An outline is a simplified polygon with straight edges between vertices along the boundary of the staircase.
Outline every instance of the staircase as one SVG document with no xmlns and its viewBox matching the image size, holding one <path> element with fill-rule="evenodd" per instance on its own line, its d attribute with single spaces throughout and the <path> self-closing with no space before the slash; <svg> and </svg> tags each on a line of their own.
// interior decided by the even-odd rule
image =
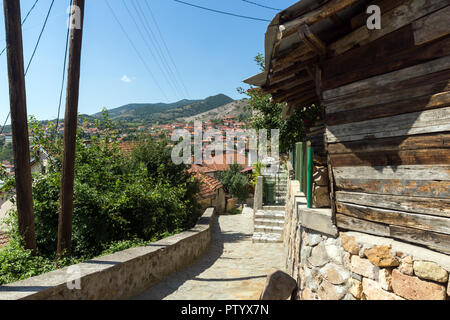
<svg viewBox="0 0 450 320">
<path fill-rule="evenodd" d="M 276 183 L 275 192 L 276 192 L 275 197 L 275 201 L 277 205 L 284 205 L 286 200 L 287 193 L 288 175 L 288 171 L 284 170 L 280 169 L 277 174 L 263 175 L 265 180 L 267 181 L 274 182 Z"/>
<path fill-rule="evenodd" d="M 283 242 L 283 238 L 285 217 L 285 205 L 287 193 L 288 177 L 288 171 L 280 169 L 277 174 L 263 174 L 264 179 L 267 181 L 275 182 L 275 204 L 265 204 L 262 209 L 255 212 L 254 221 L 254 231 L 252 239 L 253 243 L 279 243 Z"/>
<path fill-rule="evenodd" d="M 283 235 L 285 214 L 284 210 L 284 206 L 265 206 L 262 210 L 258 210 L 255 214 L 254 225 L 254 231 L 252 239 L 253 243 L 279 243 L 283 242 Z"/>
</svg>

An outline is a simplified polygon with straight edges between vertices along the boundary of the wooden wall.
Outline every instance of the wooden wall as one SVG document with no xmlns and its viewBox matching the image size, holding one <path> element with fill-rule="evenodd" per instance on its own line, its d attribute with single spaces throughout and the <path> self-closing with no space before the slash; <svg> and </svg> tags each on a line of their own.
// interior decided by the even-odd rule
<svg viewBox="0 0 450 320">
<path fill-rule="evenodd" d="M 420 244 L 450 255 L 450 35 L 450 0 L 394 0 L 397 6 L 382 14 L 382 29 L 371 31 L 363 26 L 330 45 L 333 55 L 321 63 L 323 102 L 326 113 L 326 140 L 334 176 L 336 207 L 336 220 L 339 228 L 386 236 Z"/>
</svg>

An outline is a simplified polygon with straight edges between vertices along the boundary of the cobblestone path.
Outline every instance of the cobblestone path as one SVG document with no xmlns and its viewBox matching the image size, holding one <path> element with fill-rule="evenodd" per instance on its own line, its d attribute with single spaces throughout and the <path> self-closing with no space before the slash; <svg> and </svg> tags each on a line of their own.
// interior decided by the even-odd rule
<svg viewBox="0 0 450 320">
<path fill-rule="evenodd" d="M 257 300 L 265 283 L 267 273 L 273 267 L 284 270 L 284 252 L 282 243 L 252 243 L 252 212 L 251 208 L 245 208 L 243 214 L 216 217 L 212 231 L 212 241 L 210 249 L 194 264 L 186 269 L 170 276 L 165 280 L 151 287 L 134 299 L 140 300 L 159 300 L 163 299 L 172 300 Z"/>
</svg>

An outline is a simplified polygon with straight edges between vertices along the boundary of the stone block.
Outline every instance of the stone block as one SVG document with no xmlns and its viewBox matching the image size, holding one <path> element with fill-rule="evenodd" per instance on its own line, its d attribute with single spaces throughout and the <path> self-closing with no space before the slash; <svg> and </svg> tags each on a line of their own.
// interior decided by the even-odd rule
<svg viewBox="0 0 450 320">
<path fill-rule="evenodd" d="M 362 282 L 352 278 L 349 281 L 350 286 L 349 291 L 356 299 L 361 299 L 362 291 Z"/>
<path fill-rule="evenodd" d="M 355 239 L 355 238 L 350 236 L 346 236 L 346 235 L 341 233 L 341 235 L 342 247 L 343 247 L 345 251 L 349 252 L 349 253 L 354 255 L 358 255 L 360 250 L 361 249 L 359 245 L 356 244 Z"/>
<path fill-rule="evenodd" d="M 389 246 L 383 245 L 385 246 L 373 246 L 372 248 L 364 250 L 364 255 L 375 265 L 379 267 L 394 267 L 399 266 L 399 262 L 398 259 L 391 254 L 391 249 Z"/>
<path fill-rule="evenodd" d="M 321 269 L 321 273 L 324 278 L 329 282 L 332 284 L 336 285 L 340 285 L 345 283 L 350 277 L 350 272 L 342 267 L 342 266 L 331 263 L 330 263 Z"/>
<path fill-rule="evenodd" d="M 413 276 L 412 275 L 414 274 L 413 265 L 413 260 L 411 256 L 405 256 L 405 257 L 401 259 L 400 264 L 398 268 L 398 270 L 404 274 Z"/>
<path fill-rule="evenodd" d="M 325 245 L 324 245 L 322 241 L 321 243 L 314 247 L 311 251 L 311 255 L 308 259 L 308 262 L 312 265 L 316 267 L 320 267 L 326 264 L 329 260 Z"/>
<path fill-rule="evenodd" d="M 318 290 L 318 297 L 322 300 L 339 300 L 343 298 L 345 296 L 346 292 L 345 288 L 341 286 L 337 286 L 332 284 L 325 280 L 326 281 L 323 281 Z"/>
<path fill-rule="evenodd" d="M 296 281 L 286 273 L 280 270 L 276 269 L 272 269 L 272 271 L 268 274 L 265 286 L 261 294 L 260 300 L 285 300 L 289 299 L 297 286 Z"/>
<path fill-rule="evenodd" d="M 321 242 L 322 240 L 322 239 L 321 235 L 313 231 L 312 232 L 308 232 L 306 238 L 306 244 L 310 246 L 315 246 Z"/>
<path fill-rule="evenodd" d="M 336 238 L 338 234 L 337 227 L 334 225 L 332 217 L 331 209 L 311 209 L 307 208 L 302 204 L 298 209 L 300 217 L 300 222 L 303 227 L 316 231 L 321 232 L 334 238 Z"/>
<path fill-rule="evenodd" d="M 360 258 L 359 256 L 353 255 L 351 259 L 351 271 L 355 273 L 374 280 L 378 280 L 379 272 L 379 268 L 371 263 L 369 260 Z"/>
<path fill-rule="evenodd" d="M 444 285 L 439 284 L 428 281 L 422 280 L 416 276 L 412 276 L 406 275 L 394 269 L 392 273 L 392 286 L 394 293 L 400 296 L 409 300 L 446 300 L 446 289 Z"/>
<path fill-rule="evenodd" d="M 316 294 L 312 292 L 312 291 L 307 288 L 305 288 L 302 292 L 301 296 L 301 300 L 317 300 L 317 298 Z"/>
<path fill-rule="evenodd" d="M 422 279 L 430 280 L 442 283 L 446 283 L 448 280 L 448 272 L 441 267 L 437 264 L 433 262 L 425 261 L 414 261 L 413 269 L 415 275 Z"/>
<path fill-rule="evenodd" d="M 405 300 L 401 297 L 400 297 L 393 293 L 385 291 L 381 286 L 380 283 L 377 282 L 373 280 L 365 278 L 364 277 L 362 283 L 363 291 L 363 295 L 364 293 L 366 299 L 369 300 Z"/>
<path fill-rule="evenodd" d="M 391 271 L 388 269 L 381 269 L 379 273 L 379 282 L 382 288 L 387 291 L 392 291 L 392 285 L 391 280 L 392 282 Z"/>
</svg>

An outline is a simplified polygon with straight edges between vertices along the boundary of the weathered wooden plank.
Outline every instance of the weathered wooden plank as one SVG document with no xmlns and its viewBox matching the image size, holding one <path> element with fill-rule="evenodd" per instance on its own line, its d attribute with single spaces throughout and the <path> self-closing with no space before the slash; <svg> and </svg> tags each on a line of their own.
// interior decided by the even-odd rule
<svg viewBox="0 0 450 320">
<path fill-rule="evenodd" d="M 440 10 L 418 20 L 413 22 L 414 36 L 416 45 L 421 45 L 425 43 L 450 34 L 450 25 L 449 21 L 450 13 L 450 5 Z"/>
<path fill-rule="evenodd" d="M 364 46 L 353 49 L 341 55 L 331 57 L 322 62 L 322 66 L 324 71 L 324 80 L 327 81 L 340 75 L 348 73 L 349 67 L 353 70 L 365 69 L 369 66 L 375 64 L 379 64 L 384 61 L 407 50 L 410 50 L 415 47 L 414 37 L 412 25 L 408 25 L 400 29 Z M 365 14 L 366 18 L 367 20 L 367 14 Z"/>
<path fill-rule="evenodd" d="M 407 113 L 428 110 L 450 106 L 450 91 L 429 95 L 427 95 L 406 100 L 392 102 L 374 105 L 374 106 L 359 108 L 347 111 L 332 113 L 326 115 L 326 122 L 328 126 L 361 121 L 397 115 Z"/>
<path fill-rule="evenodd" d="M 405 2 L 411 0 L 377 0 L 375 1 L 371 1 L 370 4 L 372 4 L 376 5 L 380 7 L 381 12 L 387 12 L 399 6 Z M 360 27 L 366 24 L 368 16 L 368 15 L 365 10 L 359 14 L 355 16 L 351 19 L 351 23 L 352 29 L 355 29 Z"/>
<path fill-rule="evenodd" d="M 339 202 L 336 203 L 337 212 L 360 219 L 391 225 L 403 226 L 447 234 L 450 234 L 450 218 L 420 214 L 421 213 L 412 213 L 401 211 L 372 207 L 361 205 Z"/>
<path fill-rule="evenodd" d="M 365 205 L 369 206 L 402 211 L 421 213 L 427 215 L 432 215 L 446 217 L 450 217 L 450 199 L 431 198 L 388 195 L 362 193 L 358 192 L 352 192 L 340 191 L 336 193 L 336 200 L 340 202 L 351 203 L 359 205 Z"/>
<path fill-rule="evenodd" d="M 408 136 L 388 138 L 378 139 L 363 141 L 357 141 L 342 143 L 328 144 L 328 150 L 330 154 L 360 153 L 365 152 L 378 152 L 393 151 L 414 150 L 440 148 L 450 148 L 450 133 L 440 133 L 438 134 L 431 134 L 412 136 Z"/>
<path fill-rule="evenodd" d="M 450 198 L 450 181 L 435 181 L 431 179 L 429 181 L 412 179 L 374 179 L 354 178 L 335 178 L 336 186 L 338 191 L 347 191 L 379 194 L 405 196 L 418 197 L 443 198 Z"/>
<path fill-rule="evenodd" d="M 303 24 L 311 25 L 321 21 L 342 10 L 358 1 L 359 0 L 334 0 L 329 2 L 315 10 L 306 13 L 302 16 L 296 19 L 290 21 L 280 26 L 280 31 L 282 39 L 287 37 L 293 34 L 297 31 L 297 27 Z"/>
<path fill-rule="evenodd" d="M 331 160 L 334 167 L 353 166 L 376 166 L 399 165 L 418 165 L 445 164 L 450 163 L 450 148 L 444 149 L 426 149 L 409 151 L 392 151 L 355 153 L 331 155 Z"/>
<path fill-rule="evenodd" d="M 344 215 L 345 214 L 336 213 L 336 220 L 338 229 L 344 229 L 356 231 L 386 237 L 390 236 L 389 226 L 360 219 Z"/>
<path fill-rule="evenodd" d="M 330 143 L 335 142 L 352 141 L 366 139 L 370 139 L 399 136 L 438 132 L 443 132 L 450 131 L 450 107 L 430 110 L 393 116 L 388 118 L 381 118 L 346 124 L 332 126 L 328 126 L 326 130 L 327 139 Z"/>
<path fill-rule="evenodd" d="M 334 168 L 335 177 L 339 179 L 384 179 L 415 180 L 426 180 L 450 181 L 450 165 L 446 164 L 447 165 L 411 165 L 389 166 L 377 166 L 373 167 L 369 166 L 359 167 L 344 167 Z"/>
<path fill-rule="evenodd" d="M 450 56 L 446 56 L 434 60 L 395 71 L 376 76 L 337 88 L 323 91 L 323 96 L 324 100 L 327 100 L 341 96 L 352 94 L 359 91 L 378 87 L 382 87 L 404 80 L 449 69 L 450 67 Z"/>
<path fill-rule="evenodd" d="M 405 240 L 409 242 L 418 243 L 426 246 L 432 249 L 448 254 L 450 254 L 450 236 L 448 235 L 422 230 L 398 226 L 390 226 L 390 236 L 398 239 Z"/>
<path fill-rule="evenodd" d="M 385 13 L 382 12 L 382 25 L 381 29 L 369 30 L 367 26 L 363 26 L 328 46 L 330 50 L 334 51 L 335 55 L 341 54 L 358 45 L 368 43 L 394 31 L 418 19 L 442 8 L 448 5 L 448 0 L 412 0 L 401 5 Z"/>
<path fill-rule="evenodd" d="M 325 111 L 329 114 L 363 108 L 375 105 L 392 103 L 406 100 L 410 100 L 426 96 L 432 96 L 439 93 L 450 91 L 450 82 L 448 78 L 450 73 L 450 69 L 437 73 L 419 78 L 419 85 L 416 79 L 412 79 L 402 82 L 390 85 L 386 87 L 369 90 L 365 90 L 348 97 L 324 101 Z"/>
</svg>

